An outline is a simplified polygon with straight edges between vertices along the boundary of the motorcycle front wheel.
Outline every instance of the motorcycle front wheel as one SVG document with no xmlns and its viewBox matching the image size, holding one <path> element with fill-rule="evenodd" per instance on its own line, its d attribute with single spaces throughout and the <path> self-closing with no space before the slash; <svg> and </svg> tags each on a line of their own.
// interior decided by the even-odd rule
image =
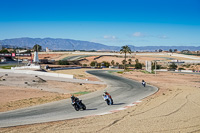
<svg viewBox="0 0 200 133">
<path fill-rule="evenodd" d="M 74 105 L 75 110 L 78 111 L 79 111 L 79 106 L 78 105 Z"/>
<path fill-rule="evenodd" d="M 110 105 L 110 101 L 107 99 L 106 101 L 107 105 Z"/>
</svg>

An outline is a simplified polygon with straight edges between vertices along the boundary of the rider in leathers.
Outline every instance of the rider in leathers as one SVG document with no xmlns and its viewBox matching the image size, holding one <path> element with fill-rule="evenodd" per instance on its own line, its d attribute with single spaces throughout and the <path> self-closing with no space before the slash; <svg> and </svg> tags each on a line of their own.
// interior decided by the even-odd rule
<svg viewBox="0 0 200 133">
<path fill-rule="evenodd" d="M 77 102 L 75 103 L 79 104 L 79 98 L 78 98 L 73 95 L 71 97 L 72 103 Z"/>
<path fill-rule="evenodd" d="M 108 96 L 111 100 L 112 104 L 113 102 L 113 100 L 110 94 L 106 91 L 104 91 L 103 96 L 108 95 Z"/>
</svg>

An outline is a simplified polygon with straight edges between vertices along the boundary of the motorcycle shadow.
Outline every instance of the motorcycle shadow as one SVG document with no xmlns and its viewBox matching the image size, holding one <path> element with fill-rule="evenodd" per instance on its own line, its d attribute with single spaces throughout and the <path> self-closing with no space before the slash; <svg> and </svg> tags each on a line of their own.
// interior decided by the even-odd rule
<svg viewBox="0 0 200 133">
<path fill-rule="evenodd" d="M 122 105 L 126 103 L 124 103 L 115 103 L 112 105 Z"/>
<path fill-rule="evenodd" d="M 87 111 L 93 110 L 97 110 L 97 108 L 93 108 L 95 109 L 86 109 L 86 111 L 89 110 Z"/>
</svg>

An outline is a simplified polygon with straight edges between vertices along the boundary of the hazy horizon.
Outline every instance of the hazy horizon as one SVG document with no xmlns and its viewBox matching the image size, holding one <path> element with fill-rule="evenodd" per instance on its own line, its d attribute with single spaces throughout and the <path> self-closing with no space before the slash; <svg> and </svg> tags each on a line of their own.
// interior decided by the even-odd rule
<svg viewBox="0 0 200 133">
<path fill-rule="evenodd" d="M 74 39 L 64 38 L 55 38 L 47 37 L 41 38 L 35 37 L 37 38 L 27 37 L 22 37 L 18 38 L 12 38 L 4 39 L 0 40 L 0 41 L 14 39 L 26 38 L 39 39 L 49 39 L 47 38 L 54 39 L 64 39 L 65 41 L 65 39 L 69 40 L 67 39 L 72 40 L 76 40 Z M 144 46 L 146 45 L 142 46 L 144 45 L 136 46 L 138 45 L 131 45 L 130 43 L 131 46 L 139 47 L 143 47 L 154 46 L 152 47 L 157 46 L 162 46 L 166 47 L 164 46 L 168 47 L 173 46 L 171 47 L 176 47 L 176 46 L 180 47 L 182 46 L 174 45 L 150 45 Z M 196 47 L 200 47 L 200 44 L 199 46 L 191 45 L 186 45 L 183 47 L 188 47 L 186 46 L 190 47 L 188 46 Z M 116 46 L 118 45 L 110 45 L 99 43 L 97 44 L 100 44 L 108 46 Z M 75 41 L 85 41 L 83 40 L 77 40 Z M 0 42 L 0 47 L 2 45 Z M 91 43 L 95 43 L 97 42 L 93 42 Z M 130 45 L 128 44 L 124 44 L 126 45 Z M 121 47 L 121 46 L 117 46 L 119 47 Z M 87 41 L 90 42 L 92 41 Z M 122 45 L 122 47 L 123 46 L 125 45 Z M 42 45 L 41 43 L 40 45 Z"/>
</svg>

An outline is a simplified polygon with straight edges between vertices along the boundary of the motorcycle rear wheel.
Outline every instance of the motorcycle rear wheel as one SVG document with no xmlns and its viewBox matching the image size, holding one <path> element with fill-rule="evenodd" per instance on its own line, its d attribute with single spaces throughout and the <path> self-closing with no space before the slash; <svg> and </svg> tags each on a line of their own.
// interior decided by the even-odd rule
<svg viewBox="0 0 200 133">
<path fill-rule="evenodd" d="M 110 101 L 107 99 L 106 101 L 107 105 L 110 105 Z"/>
<path fill-rule="evenodd" d="M 83 103 L 82 105 L 82 109 L 85 110 L 86 110 L 86 107 Z"/>
</svg>

